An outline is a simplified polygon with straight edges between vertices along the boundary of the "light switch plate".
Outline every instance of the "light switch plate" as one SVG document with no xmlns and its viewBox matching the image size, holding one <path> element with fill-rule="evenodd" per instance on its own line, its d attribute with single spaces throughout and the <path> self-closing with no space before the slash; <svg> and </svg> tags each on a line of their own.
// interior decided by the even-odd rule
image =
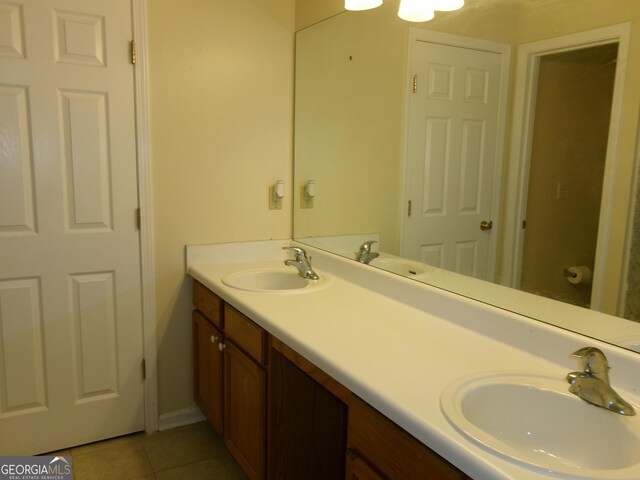
<svg viewBox="0 0 640 480">
<path fill-rule="evenodd" d="M 565 183 L 560 182 L 558 183 L 557 184 L 557 190 L 556 197 L 559 201 L 560 200 L 568 199 L 570 195 L 570 189 L 569 185 Z"/>
<path fill-rule="evenodd" d="M 306 196 L 306 187 L 304 184 L 301 188 L 300 193 L 300 208 L 303 209 L 310 209 L 314 207 L 314 198 Z"/>
<path fill-rule="evenodd" d="M 282 208 L 283 200 L 285 199 L 281 198 L 277 199 L 274 195 L 274 190 L 275 186 L 271 185 L 269 188 L 269 209 L 272 210 L 281 210 Z"/>
</svg>

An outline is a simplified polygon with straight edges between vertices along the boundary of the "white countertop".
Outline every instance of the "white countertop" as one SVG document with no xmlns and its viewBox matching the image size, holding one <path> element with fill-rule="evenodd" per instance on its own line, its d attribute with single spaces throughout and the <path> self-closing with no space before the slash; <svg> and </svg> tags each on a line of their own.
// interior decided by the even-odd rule
<svg viewBox="0 0 640 480">
<path fill-rule="evenodd" d="M 640 389 L 632 372 L 639 368 L 635 354 L 425 285 L 305 246 L 312 256 L 314 269 L 319 275 L 329 278 L 327 286 L 302 293 L 258 293 L 229 287 L 220 280 L 229 273 L 252 268 L 281 265 L 287 254 L 280 249 L 288 240 L 241 244 L 188 247 L 188 273 L 275 336 L 319 367 L 447 460 L 475 479 L 525 479 L 562 478 L 534 471 L 490 453 L 460 434 L 444 417 L 439 406 L 441 391 L 453 381 L 464 376 L 494 372 L 534 373 L 563 379 L 567 372 L 576 369 L 576 363 L 567 356 L 581 346 L 592 345 L 604 350 L 614 368 L 610 371 L 612 384 L 637 396 Z"/>
</svg>

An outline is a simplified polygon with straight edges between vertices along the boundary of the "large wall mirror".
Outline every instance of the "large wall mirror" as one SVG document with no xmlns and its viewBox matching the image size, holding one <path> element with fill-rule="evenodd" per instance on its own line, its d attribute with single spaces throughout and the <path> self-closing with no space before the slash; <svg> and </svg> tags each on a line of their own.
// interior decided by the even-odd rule
<svg viewBox="0 0 640 480">
<path fill-rule="evenodd" d="M 300 241 L 420 281 L 640 352 L 640 213 L 638 193 L 638 123 L 640 99 L 640 2 L 633 0 L 567 0 L 470 0 L 457 12 L 438 12 L 430 22 L 412 25 L 397 18 L 398 0 L 386 0 L 381 8 L 362 12 L 343 12 L 299 31 L 296 40 L 294 237 Z M 363 255 L 360 246 L 373 240 L 372 255 Z"/>
</svg>

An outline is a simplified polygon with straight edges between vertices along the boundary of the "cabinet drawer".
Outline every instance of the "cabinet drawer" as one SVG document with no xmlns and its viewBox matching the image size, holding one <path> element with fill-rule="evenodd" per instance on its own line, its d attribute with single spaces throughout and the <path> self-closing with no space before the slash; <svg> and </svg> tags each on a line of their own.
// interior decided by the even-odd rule
<svg viewBox="0 0 640 480">
<path fill-rule="evenodd" d="M 217 327 L 222 329 L 222 300 L 205 286 L 194 280 L 193 285 L 193 303 L 196 309 L 199 311 Z"/>
<path fill-rule="evenodd" d="M 262 364 L 266 364 L 266 332 L 260 327 L 248 318 L 226 303 L 224 306 L 225 326 L 225 335 L 256 361 Z"/>
</svg>

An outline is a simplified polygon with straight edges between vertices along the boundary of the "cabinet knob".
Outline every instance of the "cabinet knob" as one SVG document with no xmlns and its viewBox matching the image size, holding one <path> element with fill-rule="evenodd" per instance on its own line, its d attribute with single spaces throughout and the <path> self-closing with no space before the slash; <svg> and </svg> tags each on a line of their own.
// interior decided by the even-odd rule
<svg viewBox="0 0 640 480">
<path fill-rule="evenodd" d="M 221 352 L 226 346 L 225 344 L 221 343 L 220 344 L 219 342 L 218 347 Z"/>
<path fill-rule="evenodd" d="M 211 335 L 211 343 L 215 343 L 217 341 L 217 337 L 213 335 Z"/>
</svg>

